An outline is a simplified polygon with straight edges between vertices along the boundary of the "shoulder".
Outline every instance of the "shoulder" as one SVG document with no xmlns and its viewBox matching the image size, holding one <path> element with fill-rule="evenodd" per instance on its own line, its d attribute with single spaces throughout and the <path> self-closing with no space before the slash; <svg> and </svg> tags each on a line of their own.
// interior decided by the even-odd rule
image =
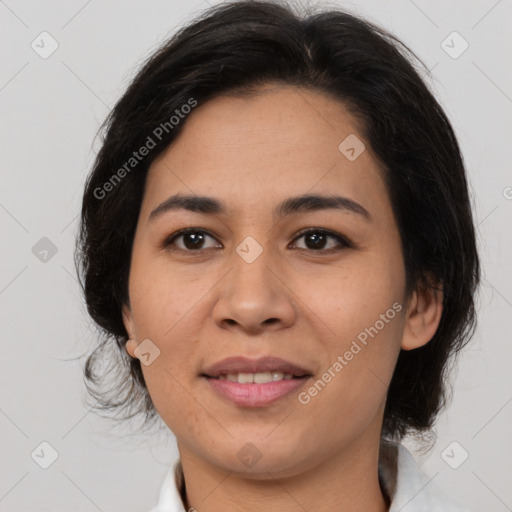
<svg viewBox="0 0 512 512">
<path fill-rule="evenodd" d="M 437 487 L 434 480 L 436 476 L 430 477 L 421 470 L 413 456 L 405 446 L 387 441 L 383 441 L 381 445 L 379 472 L 383 481 L 383 485 L 391 500 L 389 512 L 471 512 L 458 505 L 442 493 Z"/>
<path fill-rule="evenodd" d="M 180 458 L 174 464 L 170 466 L 166 474 L 159 493 L 158 504 L 148 512 L 187 512 L 181 495 L 184 493 L 183 476 Z"/>
</svg>

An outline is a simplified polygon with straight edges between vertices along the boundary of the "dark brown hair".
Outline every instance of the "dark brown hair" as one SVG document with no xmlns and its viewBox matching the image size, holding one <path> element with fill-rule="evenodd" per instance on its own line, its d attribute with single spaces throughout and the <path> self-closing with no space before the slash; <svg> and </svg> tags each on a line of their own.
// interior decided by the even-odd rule
<svg viewBox="0 0 512 512">
<path fill-rule="evenodd" d="M 386 31 L 341 9 L 300 15 L 283 3 L 246 1 L 221 4 L 208 10 L 162 45 L 146 62 L 105 121 L 102 145 L 87 181 L 83 200 L 80 235 L 77 241 L 76 260 L 88 310 L 104 335 L 85 363 L 86 384 L 98 410 L 123 410 L 127 418 L 144 412 L 146 422 L 156 415 L 138 360 L 128 357 L 123 346 L 128 340 L 121 313 L 122 305 L 128 303 L 128 280 L 132 245 L 149 166 L 172 142 L 187 120 L 181 107 L 195 101 L 200 105 L 224 92 L 249 94 L 265 83 L 280 83 L 315 89 L 338 99 L 360 119 L 365 136 L 383 168 L 402 242 L 408 291 L 423 282 L 432 287 L 441 282 L 444 293 L 442 318 L 435 336 L 423 347 L 409 351 L 401 351 L 389 389 L 383 423 L 383 435 L 400 440 L 406 433 L 428 431 L 445 401 L 449 358 L 461 349 L 471 337 L 475 324 L 474 292 L 479 281 L 479 264 L 465 170 L 457 139 L 447 117 L 417 71 L 419 61 L 407 47 Z M 126 166 L 134 151 L 143 146 L 151 135 L 156 146 L 134 166 Z M 108 350 L 116 358 L 108 369 L 101 369 Z M 170 120 L 179 114 L 180 122 Z"/>
</svg>

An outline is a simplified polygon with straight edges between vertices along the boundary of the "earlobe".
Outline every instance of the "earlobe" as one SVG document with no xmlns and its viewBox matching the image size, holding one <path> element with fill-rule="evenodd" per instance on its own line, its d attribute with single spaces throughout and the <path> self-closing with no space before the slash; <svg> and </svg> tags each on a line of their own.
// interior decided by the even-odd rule
<svg viewBox="0 0 512 512">
<path fill-rule="evenodd" d="M 412 294 L 406 314 L 404 329 L 401 346 L 402 350 L 412 350 L 425 345 L 432 339 L 438 328 L 442 314 L 443 302 L 443 292 L 441 286 L 419 286 Z"/>
<path fill-rule="evenodd" d="M 129 337 L 125 345 L 125 348 L 127 352 L 131 357 L 136 358 L 134 351 L 137 346 L 136 336 L 135 332 L 132 312 L 130 308 L 125 304 L 122 309 L 122 313 L 123 321 L 124 325 Z"/>
<path fill-rule="evenodd" d="M 135 350 L 138 345 L 136 340 L 131 338 L 129 339 L 128 339 L 125 345 L 126 352 L 133 358 L 137 358 L 135 354 Z"/>
</svg>

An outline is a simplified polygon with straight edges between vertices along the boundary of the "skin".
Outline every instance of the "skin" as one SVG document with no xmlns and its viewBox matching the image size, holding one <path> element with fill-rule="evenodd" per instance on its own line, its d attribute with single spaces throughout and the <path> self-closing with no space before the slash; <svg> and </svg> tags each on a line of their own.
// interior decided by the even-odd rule
<svg viewBox="0 0 512 512">
<path fill-rule="evenodd" d="M 142 365 L 145 381 L 157 411 L 176 437 L 187 488 L 187 506 L 205 512 L 233 510 L 254 511 L 384 511 L 389 508 L 378 482 L 378 453 L 386 394 L 400 349 L 410 350 L 422 346 L 432 338 L 440 321 L 442 298 L 440 293 L 418 288 L 409 296 L 405 296 L 405 273 L 400 237 L 378 162 L 355 119 L 340 102 L 318 91 L 268 84 L 250 99 L 222 96 L 200 105 L 188 116 L 177 140 L 151 164 L 134 241 L 129 284 L 130 303 L 122 311 L 129 338 L 125 348 L 132 358 L 140 342 L 149 338 L 161 352 L 151 365 Z M 240 407 L 217 395 L 200 375 L 203 368 L 229 356 L 242 355 L 253 358 L 272 354 L 310 369 L 314 376 L 303 388 L 307 389 L 348 350 L 358 334 L 373 325 L 396 301 L 404 307 L 307 405 L 299 403 L 296 391 L 263 408 Z M 272 217 L 273 206 L 289 197 L 309 193 L 330 195 L 334 192 L 356 201 L 370 213 L 371 221 L 356 213 L 332 209 L 297 213 L 279 220 Z M 149 221 L 150 212 L 174 193 L 212 196 L 226 203 L 229 212 L 220 216 L 175 209 Z M 346 247 L 330 236 L 319 249 L 298 232 L 306 228 L 321 228 L 347 237 L 354 247 Z M 208 231 L 202 247 L 195 249 L 187 236 L 178 238 L 170 247 L 161 246 L 170 235 L 187 226 Z M 337 147 L 351 133 L 365 143 L 366 149 L 355 161 L 349 161 Z M 235 250 L 248 235 L 255 239 L 264 252 L 249 264 Z M 236 456 L 246 443 L 252 443 L 263 456 L 249 468 Z"/>
</svg>

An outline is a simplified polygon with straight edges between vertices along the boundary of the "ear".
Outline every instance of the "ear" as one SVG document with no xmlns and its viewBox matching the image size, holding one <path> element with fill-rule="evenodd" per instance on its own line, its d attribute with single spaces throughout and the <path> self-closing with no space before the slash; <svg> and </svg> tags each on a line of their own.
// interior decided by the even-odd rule
<svg viewBox="0 0 512 512">
<path fill-rule="evenodd" d="M 443 295 L 442 285 L 438 284 L 429 284 L 420 283 L 412 294 L 409 303 L 406 314 L 404 329 L 401 346 L 402 350 L 412 350 L 425 345 L 432 339 L 436 332 L 439 325 L 442 313 Z"/>
<path fill-rule="evenodd" d="M 134 351 L 137 346 L 137 340 L 136 336 L 134 323 L 133 318 L 133 314 L 130 307 L 125 304 L 122 309 L 122 313 L 123 321 L 124 325 L 129 337 L 125 345 L 125 348 L 127 352 L 131 357 L 136 358 Z"/>
</svg>

